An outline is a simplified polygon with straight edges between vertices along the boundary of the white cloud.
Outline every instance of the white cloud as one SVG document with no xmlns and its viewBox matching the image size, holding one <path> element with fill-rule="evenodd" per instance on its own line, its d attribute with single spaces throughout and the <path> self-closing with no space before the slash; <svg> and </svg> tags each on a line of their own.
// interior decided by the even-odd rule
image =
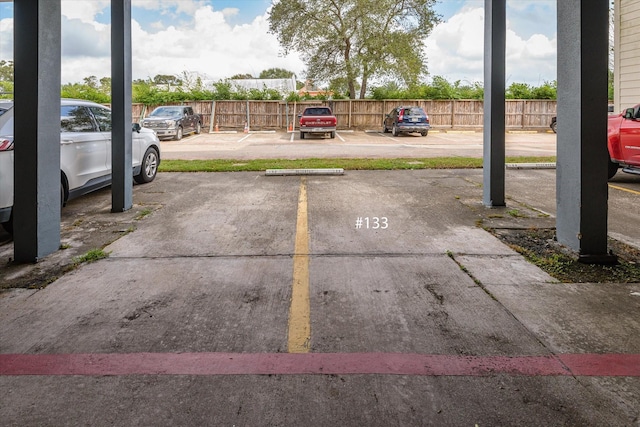
<svg viewBox="0 0 640 427">
<path fill-rule="evenodd" d="M 13 19 L 9 18 L 0 19 L 0 59 L 5 60 L 11 60 L 13 57 Z"/>
<path fill-rule="evenodd" d="M 283 58 L 278 55 L 280 49 L 276 37 L 268 33 L 268 23 L 265 16 L 256 17 L 250 24 L 231 26 L 226 22 L 227 10 L 215 11 L 209 6 L 204 6 L 195 11 L 192 25 L 179 28 L 172 26 L 154 33 L 147 32 L 135 22 L 132 30 L 134 61 L 134 78 L 152 77 L 158 74 L 180 74 L 184 71 L 196 71 L 205 74 L 215 80 L 226 78 L 235 74 L 248 73 L 255 76 L 265 69 L 277 67 L 291 70 L 300 76 L 304 65 L 294 54 Z"/>
<path fill-rule="evenodd" d="M 471 82 L 482 82 L 484 78 L 484 7 L 465 7 L 447 21 L 437 25 L 425 43 L 430 75 L 440 75 L 451 81 L 460 80 L 464 83 Z M 556 79 L 556 39 L 542 34 L 533 34 L 527 40 L 515 31 L 511 21 L 507 21 L 507 46 L 506 50 L 507 62 L 506 67 L 507 85 L 514 82 L 521 82 L 537 85 Z"/>
<path fill-rule="evenodd" d="M 111 0 L 95 0 L 91 1 L 81 0 L 66 0 L 61 2 L 61 7 L 62 15 L 70 19 L 77 19 L 86 23 L 92 23 L 97 15 L 103 12 L 106 8 L 110 6 Z"/>
<path fill-rule="evenodd" d="M 257 75 L 263 70 L 276 67 L 290 70 L 303 80 L 304 64 L 296 54 L 283 56 L 275 35 L 268 33 L 268 10 L 243 25 L 231 24 L 245 5 L 215 10 L 215 3 L 198 0 L 132 0 L 133 7 L 149 12 L 135 15 L 132 27 L 134 79 L 153 77 L 158 74 L 180 74 L 185 71 L 199 72 L 215 80 L 246 73 Z M 555 17 L 553 9 L 546 6 L 547 0 L 534 1 L 508 1 L 507 68 L 508 83 L 521 82 L 536 84 L 556 79 L 556 38 L 552 34 Z M 431 36 L 425 42 L 430 75 L 440 75 L 452 81 L 459 80 L 471 82 L 483 80 L 484 34 L 484 14 L 483 1 L 469 1 L 448 20 L 435 27 Z M 63 55 L 62 82 L 81 82 L 83 78 L 93 75 L 100 77 L 110 75 L 110 26 L 99 22 L 109 22 L 105 15 L 111 0 L 63 0 Z M 0 59 L 12 59 L 13 22 L 11 18 L 0 19 Z"/>
</svg>

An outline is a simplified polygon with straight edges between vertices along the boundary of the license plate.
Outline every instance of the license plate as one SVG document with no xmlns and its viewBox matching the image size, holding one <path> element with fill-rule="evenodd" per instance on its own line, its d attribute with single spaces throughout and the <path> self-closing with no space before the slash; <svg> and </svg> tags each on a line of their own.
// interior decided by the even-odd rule
<svg viewBox="0 0 640 427">
<path fill-rule="evenodd" d="M 411 118 L 410 121 L 413 122 L 418 122 L 419 119 L 417 118 Z"/>
</svg>

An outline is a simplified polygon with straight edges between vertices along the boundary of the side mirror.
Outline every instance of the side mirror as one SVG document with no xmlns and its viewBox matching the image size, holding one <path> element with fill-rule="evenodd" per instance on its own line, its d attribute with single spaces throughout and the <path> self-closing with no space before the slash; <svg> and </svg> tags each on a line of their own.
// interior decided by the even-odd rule
<svg viewBox="0 0 640 427">
<path fill-rule="evenodd" d="M 625 110 L 625 113 L 624 118 L 627 119 L 634 119 L 634 110 L 633 108 L 629 108 Z"/>
<path fill-rule="evenodd" d="M 133 131 L 139 133 L 141 129 L 141 125 L 138 123 L 133 123 L 132 128 Z"/>
</svg>

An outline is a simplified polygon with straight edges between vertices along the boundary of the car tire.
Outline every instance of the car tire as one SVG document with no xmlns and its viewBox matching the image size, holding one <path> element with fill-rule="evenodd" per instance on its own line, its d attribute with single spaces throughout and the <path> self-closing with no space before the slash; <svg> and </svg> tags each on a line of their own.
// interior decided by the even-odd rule
<svg viewBox="0 0 640 427">
<path fill-rule="evenodd" d="M 386 126 L 386 124 L 383 124 L 383 131 L 381 132 L 385 133 L 389 133 L 389 129 Z"/>
<path fill-rule="evenodd" d="M 550 126 L 553 132 L 556 133 L 557 133 L 557 122 L 553 122 Z"/>
<path fill-rule="evenodd" d="M 13 211 L 8 221 L 4 223 L 2 223 L 2 227 L 3 227 L 5 231 L 11 235 L 13 235 Z"/>
<path fill-rule="evenodd" d="M 67 182 L 65 178 L 64 173 L 61 178 L 60 189 L 60 205 L 61 209 L 65 206 L 67 201 L 66 194 L 67 194 L 66 189 L 65 182 Z"/>
<path fill-rule="evenodd" d="M 142 161 L 140 173 L 134 177 L 135 183 L 142 184 L 150 182 L 154 180 L 156 176 L 159 163 L 159 158 L 158 151 L 153 147 L 149 147 L 146 151 Z"/>
<path fill-rule="evenodd" d="M 183 131 L 182 127 L 178 127 L 176 134 L 177 135 L 173 138 L 176 140 L 181 140 L 183 136 Z"/>
<path fill-rule="evenodd" d="M 395 138 L 396 137 L 400 134 L 399 133 L 397 126 L 394 124 L 392 128 L 392 134 Z"/>
<path fill-rule="evenodd" d="M 331 131 L 330 134 L 330 138 L 333 139 L 335 138 L 336 134 L 336 132 L 335 131 Z"/>
<path fill-rule="evenodd" d="M 424 138 L 425 137 L 428 135 L 428 131 L 422 131 L 421 134 Z"/>
<path fill-rule="evenodd" d="M 196 126 L 196 128 L 195 133 L 197 134 L 201 134 L 201 128 L 202 126 L 200 122 L 198 122 Z"/>
<path fill-rule="evenodd" d="M 619 166 L 619 164 L 615 162 L 613 162 L 609 157 L 608 166 L 608 179 L 612 179 L 616 174 L 618 170 Z"/>
<path fill-rule="evenodd" d="M 300 139 L 305 139 L 305 135 L 304 132 L 301 131 L 300 134 Z"/>
</svg>

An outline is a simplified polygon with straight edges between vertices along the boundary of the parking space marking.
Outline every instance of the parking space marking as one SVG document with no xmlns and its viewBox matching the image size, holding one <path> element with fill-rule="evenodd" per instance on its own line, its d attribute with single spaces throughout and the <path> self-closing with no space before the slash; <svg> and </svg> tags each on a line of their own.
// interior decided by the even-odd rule
<svg viewBox="0 0 640 427">
<path fill-rule="evenodd" d="M 288 329 L 288 353 L 307 353 L 310 349 L 310 305 L 309 282 L 309 238 L 307 204 L 307 186 L 306 177 L 301 177 L 299 193 L 295 241 L 293 260 L 293 281 Z"/>
<path fill-rule="evenodd" d="M 640 192 L 638 191 L 637 191 L 623 187 L 622 187 L 615 185 L 609 184 L 609 187 L 615 189 L 622 191 L 628 192 L 632 194 L 639 195 L 640 195 Z"/>
<path fill-rule="evenodd" d="M 389 139 L 393 141 L 399 142 L 399 140 L 394 137 L 386 135 L 387 134 L 382 133 L 378 133 L 378 135 L 380 135 L 384 137 L 385 138 Z"/>
<path fill-rule="evenodd" d="M 242 142 L 251 136 L 251 134 L 246 134 L 244 137 L 237 141 L 238 142 Z"/>
<path fill-rule="evenodd" d="M 337 132 L 336 131 L 336 136 L 343 142 L 345 142 L 345 139 Z"/>
</svg>

